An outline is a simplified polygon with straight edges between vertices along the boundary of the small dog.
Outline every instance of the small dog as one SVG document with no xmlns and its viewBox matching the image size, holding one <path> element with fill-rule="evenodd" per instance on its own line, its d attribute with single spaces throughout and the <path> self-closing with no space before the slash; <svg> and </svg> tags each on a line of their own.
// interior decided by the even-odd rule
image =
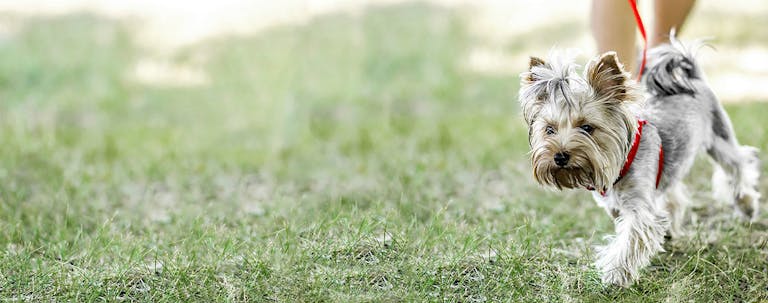
<svg viewBox="0 0 768 303">
<path fill-rule="evenodd" d="M 682 181 L 694 162 L 696 154 L 703 148 L 714 161 L 713 193 L 733 204 L 740 215 L 749 220 L 756 219 L 760 195 L 757 189 L 759 173 L 758 149 L 738 143 L 728 115 L 707 85 L 691 51 L 674 38 L 672 32 L 671 43 L 652 49 L 642 82 L 647 96 L 640 96 L 638 86 L 623 69 L 614 52 L 609 52 L 589 61 L 582 76 L 576 73 L 576 65 L 558 53 L 552 53 L 547 61 L 531 56 L 529 70 L 521 74 L 520 102 L 524 118 L 528 126 L 534 179 L 540 184 L 558 189 L 569 188 L 584 188 L 592 190 L 594 199 L 614 219 L 616 235 L 609 238 L 610 243 L 599 248 L 596 264 L 604 283 L 627 287 L 637 279 L 642 268 L 649 264 L 650 258 L 663 250 L 662 245 L 667 235 L 673 237 L 682 235 L 681 225 L 690 202 Z"/>
</svg>

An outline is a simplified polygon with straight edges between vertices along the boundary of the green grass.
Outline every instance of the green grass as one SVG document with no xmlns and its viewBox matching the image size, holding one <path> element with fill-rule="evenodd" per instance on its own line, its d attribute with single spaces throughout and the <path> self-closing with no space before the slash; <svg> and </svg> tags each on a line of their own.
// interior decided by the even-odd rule
<svg viewBox="0 0 768 303">
<path fill-rule="evenodd" d="M 613 228 L 610 220 L 583 191 L 556 193 L 545 191 L 531 181 L 525 130 L 516 106 L 517 77 L 473 74 L 462 67 L 462 60 L 477 39 L 468 35 L 464 19 L 454 12 L 422 5 L 373 8 L 360 17 L 333 15 L 319 18 L 304 26 L 276 28 L 253 36 L 220 37 L 186 48 L 172 59 L 179 64 L 201 64 L 212 82 L 191 88 L 140 85 L 127 76 L 137 59 L 154 55 L 137 47 L 129 32 L 132 24 L 79 15 L 43 19 L 17 18 L 19 31 L 1 38 L 0 47 L 0 299 L 12 301 L 180 301 L 377 302 L 446 301 L 450 302 L 669 301 L 719 302 L 768 300 L 767 216 L 748 226 L 731 219 L 729 207 L 713 203 L 708 196 L 709 167 L 702 160 L 689 179 L 696 201 L 689 237 L 666 244 L 667 252 L 656 257 L 635 286 L 627 289 L 604 287 L 592 265 L 594 249 Z M 767 150 L 768 120 L 761 118 L 768 104 L 754 103 L 727 107 L 743 142 Z M 534 37 L 510 42 L 509 52 L 549 46 L 550 40 Z M 574 26 L 569 23 L 542 30 L 560 32 Z"/>
</svg>

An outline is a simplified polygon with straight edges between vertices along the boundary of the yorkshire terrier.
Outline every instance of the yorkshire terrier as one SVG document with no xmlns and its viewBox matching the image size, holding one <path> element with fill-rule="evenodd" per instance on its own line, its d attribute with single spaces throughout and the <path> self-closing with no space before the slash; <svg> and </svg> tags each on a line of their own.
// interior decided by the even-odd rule
<svg viewBox="0 0 768 303">
<path fill-rule="evenodd" d="M 608 52 L 590 61 L 581 75 L 576 72 L 576 63 L 554 51 L 547 61 L 531 56 L 529 70 L 521 74 L 519 99 L 528 129 L 534 180 L 542 185 L 558 189 L 592 189 L 594 199 L 614 219 L 616 235 L 608 238 L 610 243 L 599 248 L 596 263 L 604 283 L 627 287 L 637 280 L 639 273 L 662 248 L 666 236 L 682 236 L 682 225 L 690 200 L 682 181 L 689 171 L 699 150 L 705 150 L 714 161 L 713 193 L 731 203 L 743 218 L 753 221 L 757 216 L 760 194 L 757 189 L 759 174 L 758 149 L 739 144 L 727 113 L 708 86 L 691 50 L 675 39 L 673 33 L 671 43 L 654 48 L 649 53 L 647 66 L 639 85 L 624 70 L 614 52 Z"/>
</svg>

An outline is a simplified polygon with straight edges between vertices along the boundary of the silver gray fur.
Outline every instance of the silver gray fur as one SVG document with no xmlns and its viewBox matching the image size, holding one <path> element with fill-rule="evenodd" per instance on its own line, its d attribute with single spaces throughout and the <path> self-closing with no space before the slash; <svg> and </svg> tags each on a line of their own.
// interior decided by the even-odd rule
<svg viewBox="0 0 768 303">
<path fill-rule="evenodd" d="M 689 49 L 675 39 L 673 32 L 670 44 L 650 50 L 648 65 L 642 80 L 645 90 L 645 97 L 637 94 L 636 86 L 623 70 L 614 53 L 607 53 L 589 63 L 583 75 L 576 74 L 573 62 L 556 55 L 545 62 L 532 57 L 530 71 L 523 73 L 520 101 L 529 130 L 534 178 L 543 185 L 559 189 L 592 186 L 605 189 L 605 195 L 593 191 L 593 198 L 615 219 L 616 236 L 609 236 L 609 244 L 599 248 L 596 263 L 605 283 L 628 287 L 639 277 L 639 273 L 656 253 L 662 252 L 666 233 L 674 237 L 682 234 L 682 224 L 690 199 L 681 180 L 688 174 L 698 152 L 706 151 L 714 161 L 713 190 L 716 196 L 731 203 L 742 217 L 751 220 L 757 217 L 760 195 L 757 189 L 759 174 L 758 149 L 738 143 L 728 115 L 706 83 L 703 75 Z M 636 156 L 627 174 L 616 183 L 606 181 L 615 180 L 632 143 L 636 129 L 635 117 L 649 121 L 644 127 Z M 574 159 L 566 166 L 554 165 L 552 154 L 571 151 Z M 660 185 L 655 187 L 661 145 L 664 152 L 664 164 Z M 579 131 L 581 122 L 596 125 L 594 135 Z"/>
<path fill-rule="evenodd" d="M 688 172 L 697 152 L 704 149 L 720 169 L 725 169 L 733 193 L 732 202 L 738 211 L 748 219 L 755 219 L 758 210 L 757 197 L 748 204 L 738 200 L 745 199 L 744 195 L 756 195 L 755 185 L 738 187 L 744 183 L 753 183 L 754 173 L 759 172 L 758 150 L 754 147 L 742 146 L 738 142 L 729 117 L 715 95 L 708 86 L 691 50 L 676 39 L 672 33 L 671 44 L 652 49 L 649 55 L 650 60 L 647 71 L 642 80 L 649 95 L 644 110 L 639 113 L 640 117 L 646 119 L 658 135 L 664 148 L 664 168 L 659 192 L 677 184 Z M 745 191 L 755 190 L 752 194 Z M 651 146 L 659 144 L 654 142 Z"/>
</svg>

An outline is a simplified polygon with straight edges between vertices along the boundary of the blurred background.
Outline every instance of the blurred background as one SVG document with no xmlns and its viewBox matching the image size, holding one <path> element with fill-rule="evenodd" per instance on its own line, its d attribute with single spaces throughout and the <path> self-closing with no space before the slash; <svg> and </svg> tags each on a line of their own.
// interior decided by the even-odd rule
<svg viewBox="0 0 768 303">
<path fill-rule="evenodd" d="M 173 64 L 172 58 L 185 50 L 213 44 L 226 49 L 226 42 L 213 43 L 217 37 L 240 37 L 267 36 L 279 29 L 293 28 L 295 33 L 333 19 L 344 20 L 347 32 L 336 31 L 325 34 L 340 39 L 354 39 L 349 31 L 364 35 L 367 23 L 378 11 L 395 9 L 414 12 L 415 16 L 407 17 L 409 22 L 418 22 L 420 18 L 425 31 L 430 22 L 426 15 L 418 16 L 417 10 L 439 11 L 460 19 L 462 30 L 473 40 L 462 46 L 458 59 L 468 71 L 497 74 L 517 74 L 527 53 L 539 54 L 554 46 L 582 49 L 585 55 L 594 54 L 594 47 L 588 28 L 589 4 L 550 0 L 536 2 L 483 0 L 479 1 L 445 0 L 412 1 L 396 0 L 333 0 L 245 1 L 241 0 L 207 1 L 151 1 L 147 0 L 127 1 L 116 0 L 12 1 L 0 1 L 0 9 L 5 17 L 2 24 L 3 35 L 10 38 L 21 31 L 29 19 L 61 19 L 67 16 L 96 19 L 119 24 L 129 37 L 131 45 L 142 53 L 132 63 L 132 78 L 142 83 L 161 85 L 203 85 L 210 82 L 210 72 L 201 67 L 206 61 L 202 59 L 194 64 Z M 709 73 L 716 91 L 729 101 L 765 98 L 766 92 L 757 85 L 766 81 L 766 32 L 764 28 L 768 7 L 765 1 L 748 0 L 735 3 L 699 0 L 682 37 L 690 39 L 707 38 L 717 50 L 716 54 L 705 54 L 704 62 L 708 70 L 719 69 Z M 647 25 L 652 17 L 649 0 L 640 4 Z M 308 48 L 317 42 L 309 40 L 296 42 Z"/>
</svg>

